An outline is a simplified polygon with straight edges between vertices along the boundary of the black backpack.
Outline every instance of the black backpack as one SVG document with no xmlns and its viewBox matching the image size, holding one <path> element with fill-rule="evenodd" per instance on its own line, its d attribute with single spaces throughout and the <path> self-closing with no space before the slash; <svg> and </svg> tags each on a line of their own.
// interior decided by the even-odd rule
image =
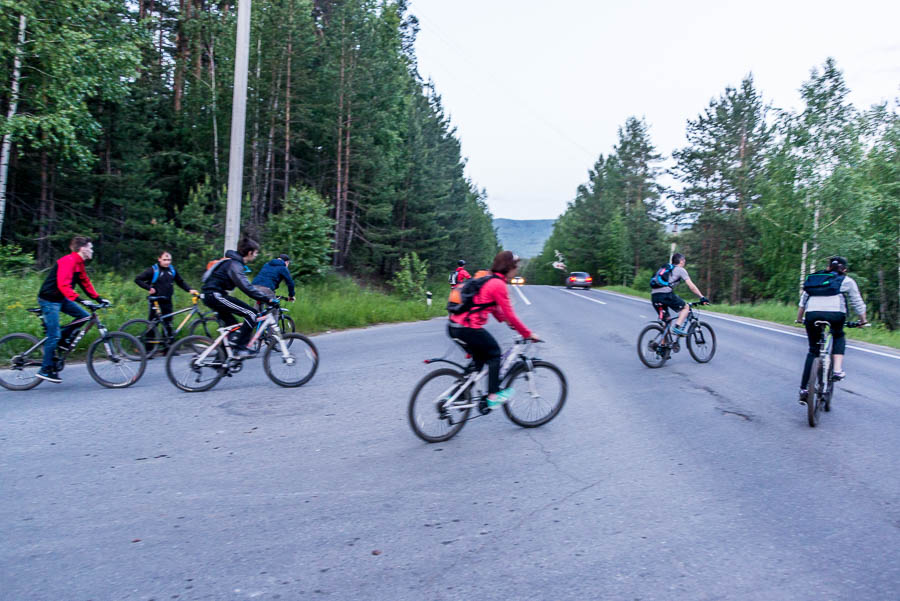
<svg viewBox="0 0 900 601">
<path fill-rule="evenodd" d="M 665 287 L 671 287 L 669 280 L 675 265 L 668 263 L 658 270 L 650 280 L 650 288 L 655 289 Z"/>
<path fill-rule="evenodd" d="M 840 289 L 845 277 L 844 275 L 829 271 L 820 271 L 806 276 L 803 286 L 803 290 L 810 296 L 834 296 L 840 294 Z"/>
<path fill-rule="evenodd" d="M 495 305 L 495 302 L 483 303 L 475 303 L 474 298 L 488 281 L 494 278 L 503 279 L 502 277 L 495 274 L 486 275 L 486 276 L 469 279 L 462 287 L 451 290 L 447 305 L 447 310 L 450 314 L 459 315 L 467 313 L 478 312 Z"/>
</svg>

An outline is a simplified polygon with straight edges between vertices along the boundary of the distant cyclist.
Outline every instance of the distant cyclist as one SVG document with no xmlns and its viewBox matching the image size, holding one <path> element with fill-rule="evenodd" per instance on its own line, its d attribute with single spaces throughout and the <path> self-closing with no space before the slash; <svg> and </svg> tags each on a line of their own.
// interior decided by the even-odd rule
<svg viewBox="0 0 900 601">
<path fill-rule="evenodd" d="M 466 261 L 461 259 L 458 260 L 456 269 L 449 275 L 449 282 L 451 289 L 461 287 L 466 280 L 472 277 L 465 268 Z"/>
<path fill-rule="evenodd" d="M 847 259 L 841 256 L 834 256 L 829 261 L 829 266 L 825 271 L 809 275 L 800 298 L 797 321 L 805 324 L 809 346 L 800 386 L 799 403 L 806 404 L 809 393 L 806 388 L 812 365 L 819 352 L 818 346 L 821 329 L 814 325 L 816 321 L 829 321 L 833 338 L 833 379 L 838 380 L 844 379 L 843 363 L 846 346 L 846 340 L 843 327 L 848 313 L 847 296 L 854 310 L 859 315 L 861 324 L 867 323 L 866 314 L 866 305 L 861 296 L 857 283 L 847 275 L 848 267 Z M 813 276 L 822 274 L 834 275 L 834 278 L 818 278 L 823 285 L 809 285 Z"/>
<path fill-rule="evenodd" d="M 250 283 L 244 273 L 250 269 L 245 266 L 259 255 L 259 244 L 250 239 L 242 239 L 238 245 L 237 251 L 230 250 L 225 252 L 225 257 L 210 267 L 204 275 L 202 290 L 204 294 L 204 303 L 216 312 L 219 318 L 227 325 L 233 325 L 237 323 L 236 315 L 241 317 L 243 321 L 237 335 L 232 339 L 237 347 L 237 356 L 249 356 L 254 353 L 246 347 L 256 325 L 256 313 L 253 308 L 242 301 L 228 294 L 237 287 L 251 298 L 259 302 L 266 302 L 269 297 Z"/>
<path fill-rule="evenodd" d="M 172 254 L 167 251 L 162 251 L 157 258 L 157 263 L 141 272 L 134 280 L 138 286 L 148 291 L 151 296 L 155 296 L 163 315 L 171 314 L 174 310 L 172 300 L 174 292 L 174 283 L 187 292 L 196 295 L 200 292 L 190 287 L 183 279 L 172 264 Z M 172 332 L 171 323 L 171 316 L 164 319 L 166 330 L 170 333 Z M 152 303 L 150 303 L 148 320 L 153 320 L 156 316 Z"/>
<path fill-rule="evenodd" d="M 58 260 L 45 278 L 38 295 L 38 300 L 47 330 L 47 337 L 44 347 L 44 353 L 42 365 L 36 376 L 41 379 L 55 383 L 61 382 L 54 360 L 54 354 L 61 337 L 59 315 L 61 311 L 77 320 L 90 314 L 76 303 L 83 301 L 73 287 L 77 283 L 87 295 L 102 304 L 109 304 L 107 300 L 100 297 L 94 288 L 85 270 L 85 262 L 93 257 L 93 247 L 90 238 L 75 235 L 70 242 L 71 252 Z"/>
<path fill-rule="evenodd" d="M 685 256 L 679 252 L 672 255 L 670 264 L 661 268 L 654 276 L 651 281 L 651 302 L 655 305 L 662 305 L 673 309 L 679 314 L 671 330 L 675 334 L 682 336 L 687 335 L 686 331 L 682 329 L 682 325 L 689 314 L 689 308 L 684 300 L 674 293 L 673 288 L 683 281 L 693 293 L 700 297 L 701 304 L 709 304 L 708 300 L 700 291 L 698 287 L 694 284 L 685 268 L 686 262 Z"/>
<path fill-rule="evenodd" d="M 266 263 L 252 282 L 251 284 L 271 298 L 275 297 L 275 292 L 282 280 L 287 284 L 289 300 L 294 300 L 295 292 L 295 285 L 288 268 L 290 263 L 288 254 L 282 254 Z"/>
<path fill-rule="evenodd" d="M 510 399 L 513 393 L 513 389 L 500 390 L 501 350 L 495 338 L 483 328 L 488 320 L 488 314 L 492 314 L 500 322 L 506 322 L 525 338 L 535 341 L 541 340 L 521 322 L 513 310 L 508 294 L 507 281 L 516 275 L 519 258 L 509 251 L 502 251 L 494 259 L 489 277 L 474 298 L 475 309 L 466 313 L 451 315 L 448 330 L 450 337 L 464 342 L 470 350 L 477 369 L 480 370 L 484 364 L 488 364 L 488 406 L 496 406 Z"/>
</svg>

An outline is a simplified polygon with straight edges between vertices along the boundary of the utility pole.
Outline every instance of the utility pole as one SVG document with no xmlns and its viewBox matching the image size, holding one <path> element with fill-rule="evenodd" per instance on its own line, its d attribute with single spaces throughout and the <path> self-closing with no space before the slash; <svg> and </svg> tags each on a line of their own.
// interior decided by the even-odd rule
<svg viewBox="0 0 900 601">
<path fill-rule="evenodd" d="M 238 0 L 238 10 L 232 113 L 231 138 L 230 144 L 224 250 L 234 250 L 237 245 L 240 229 L 245 132 L 248 72 L 251 7 L 251 0 Z"/>
</svg>

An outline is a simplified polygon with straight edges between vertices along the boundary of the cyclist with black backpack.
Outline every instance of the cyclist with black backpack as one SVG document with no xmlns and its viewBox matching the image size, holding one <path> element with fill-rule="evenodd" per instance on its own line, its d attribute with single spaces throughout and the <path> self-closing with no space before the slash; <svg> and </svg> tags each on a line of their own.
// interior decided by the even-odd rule
<svg viewBox="0 0 900 601">
<path fill-rule="evenodd" d="M 501 349 L 493 336 L 483 328 L 491 313 L 500 322 L 506 322 L 525 338 L 535 341 L 541 340 L 521 322 L 513 310 L 507 290 L 507 281 L 516 275 L 519 258 L 510 251 L 502 251 L 495 256 L 490 274 L 469 280 L 460 290 L 458 302 L 454 302 L 455 289 L 451 295 L 451 300 L 448 304 L 449 317 L 448 333 L 451 338 L 460 340 L 469 348 L 478 370 L 488 364 L 488 406 L 492 407 L 507 401 L 513 394 L 512 389 L 500 390 Z"/>
<path fill-rule="evenodd" d="M 847 296 L 854 310 L 860 316 L 860 325 L 866 324 L 866 305 L 861 296 L 857 283 L 847 275 L 848 267 L 847 259 L 841 256 L 834 256 L 829 261 L 828 269 L 808 275 L 805 279 L 798 309 L 797 322 L 804 323 L 809 343 L 809 350 L 805 363 L 799 394 L 799 403 L 806 404 L 809 393 L 806 388 L 812 365 L 819 352 L 818 344 L 822 330 L 815 325 L 815 321 L 826 321 L 830 324 L 833 340 L 833 379 L 837 381 L 842 380 L 846 375 L 842 368 L 846 345 L 844 326 L 848 311 Z"/>
<path fill-rule="evenodd" d="M 685 301 L 673 292 L 673 288 L 683 281 L 693 293 L 700 297 L 701 304 L 708 304 L 709 300 L 701 293 L 698 287 L 694 284 L 685 268 L 686 262 L 685 256 L 680 253 L 674 253 L 671 258 L 671 262 L 659 268 L 649 282 L 652 290 L 651 301 L 654 307 L 662 306 L 671 308 L 679 314 L 671 330 L 675 335 L 684 336 L 688 333 L 680 328 L 689 314 L 689 308 Z"/>
<path fill-rule="evenodd" d="M 190 287 L 177 272 L 176 268 L 172 263 L 172 254 L 167 251 L 162 251 L 157 258 L 157 263 L 141 272 L 134 280 L 137 285 L 149 292 L 150 296 L 154 296 L 159 305 L 162 316 L 170 314 L 174 311 L 172 300 L 174 292 L 174 284 L 193 295 L 199 295 L 198 291 Z M 154 320 L 156 316 L 152 301 L 150 303 L 148 320 Z M 166 330 L 171 333 L 171 317 L 163 317 Z"/>
</svg>

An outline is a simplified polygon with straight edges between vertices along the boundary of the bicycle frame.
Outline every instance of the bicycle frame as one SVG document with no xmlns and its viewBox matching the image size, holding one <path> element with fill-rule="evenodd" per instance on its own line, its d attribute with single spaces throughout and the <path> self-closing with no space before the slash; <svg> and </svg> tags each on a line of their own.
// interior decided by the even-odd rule
<svg viewBox="0 0 900 601">
<path fill-rule="evenodd" d="M 464 392 L 474 387 L 488 375 L 489 367 L 485 364 L 480 371 L 475 371 L 472 362 L 467 366 L 463 366 L 455 362 L 442 358 L 426 360 L 426 363 L 443 362 L 449 363 L 462 369 L 467 376 L 461 385 L 455 384 L 441 393 L 442 397 L 453 392 L 451 396 L 442 404 L 442 409 L 451 406 L 456 410 L 472 408 L 479 405 L 478 401 L 467 404 L 457 405 L 453 404 Z M 512 348 L 508 351 L 500 369 L 501 374 L 506 374 L 509 370 L 525 353 L 527 341 L 523 340 L 517 340 Z M 529 378 L 530 391 L 533 395 L 538 393 L 534 388 L 534 384 Z M 532 359 L 525 357 L 524 362 L 528 363 Z"/>
<path fill-rule="evenodd" d="M 271 330 L 274 334 L 283 357 L 288 358 L 290 353 L 281 336 L 281 332 L 276 314 L 276 308 L 272 308 L 261 315 L 257 316 L 257 327 L 253 336 L 247 345 L 249 347 L 258 342 L 265 332 Z M 210 346 L 197 357 L 196 362 L 204 362 L 209 356 L 220 344 L 224 345 L 228 359 L 235 359 L 232 349 L 232 345 L 228 337 L 230 333 L 241 327 L 241 323 L 218 328 L 219 335 Z"/>
<path fill-rule="evenodd" d="M 67 355 L 74 349 L 77 344 L 91 329 L 95 324 L 103 337 L 107 335 L 108 329 L 100 321 L 96 314 L 95 310 L 91 308 L 91 314 L 85 317 L 75 319 L 60 327 L 60 332 L 73 326 L 77 326 L 71 331 L 73 335 L 72 342 L 67 348 L 63 348 L 57 345 L 56 352 L 58 358 L 64 362 Z M 24 353 L 26 355 L 32 352 L 43 345 L 46 341 L 48 337 L 46 335 Z M 46 326 L 42 312 L 39 316 L 46 332 Z M 107 348 L 106 350 L 111 353 L 111 349 Z M 109 345 L 105 341 L 104 345 Z"/>
<path fill-rule="evenodd" d="M 172 332 L 172 336 L 177 335 L 181 330 L 190 320 L 195 314 L 201 318 L 207 315 L 198 309 L 199 296 L 192 296 L 192 306 L 167 314 L 163 315 L 159 304 L 158 299 L 150 300 L 151 305 L 153 308 L 156 316 L 152 321 L 165 325 L 165 319 L 171 317 L 178 315 L 182 313 L 189 312 L 177 327 Z"/>
</svg>

